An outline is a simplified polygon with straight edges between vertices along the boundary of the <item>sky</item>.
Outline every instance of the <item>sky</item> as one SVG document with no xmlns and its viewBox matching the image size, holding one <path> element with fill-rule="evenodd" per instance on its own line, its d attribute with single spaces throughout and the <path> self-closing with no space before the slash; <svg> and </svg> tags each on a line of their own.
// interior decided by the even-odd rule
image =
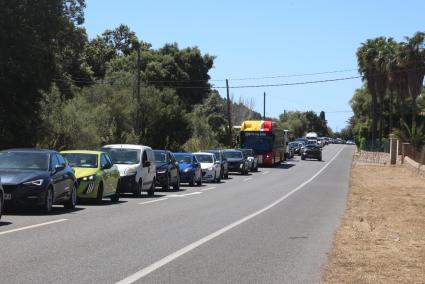
<svg viewBox="0 0 425 284">
<path fill-rule="evenodd" d="M 421 0 L 358 0 L 354 1 L 328 0 L 274 0 L 251 1 L 247 0 L 216 0 L 212 1 L 186 0 L 173 1 L 157 0 L 86 0 L 85 21 L 84 25 L 90 38 L 94 38 L 105 30 L 114 28 L 122 24 L 128 25 L 141 40 L 151 43 L 154 48 L 160 48 L 166 43 L 178 43 L 179 47 L 198 46 L 201 52 L 216 56 L 214 67 L 210 72 L 212 82 L 216 87 L 225 86 L 224 79 L 229 79 L 230 87 L 252 85 L 297 83 L 357 76 L 356 49 L 367 39 L 379 36 L 392 37 L 398 41 L 419 31 L 425 31 L 424 21 L 425 1 Z M 342 130 L 352 113 L 349 102 L 356 88 L 362 87 L 361 78 L 323 83 L 273 87 L 245 88 L 237 88 L 229 90 L 235 100 L 241 99 L 254 102 L 254 110 L 263 113 L 263 93 L 266 92 L 266 117 L 277 117 L 285 111 L 325 111 L 329 126 L 335 131 Z M 339 72 L 316 75 L 304 75 L 306 74 L 328 72 Z M 225 89 L 219 89 L 220 95 L 226 97 Z M 278 77 L 266 79 L 247 79 L 245 78 Z"/>
</svg>

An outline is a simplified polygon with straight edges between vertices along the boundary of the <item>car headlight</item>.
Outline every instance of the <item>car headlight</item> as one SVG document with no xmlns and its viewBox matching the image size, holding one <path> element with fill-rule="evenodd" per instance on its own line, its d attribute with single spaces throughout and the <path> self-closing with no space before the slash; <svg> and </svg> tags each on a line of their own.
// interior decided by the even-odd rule
<svg viewBox="0 0 425 284">
<path fill-rule="evenodd" d="M 193 170 L 192 169 L 192 168 L 187 168 L 183 171 L 186 173 L 187 173 Z"/>
<path fill-rule="evenodd" d="M 244 163 L 241 163 L 240 165 L 240 169 L 242 169 L 244 165 Z"/>
<path fill-rule="evenodd" d="M 87 176 L 82 178 L 83 181 L 92 181 L 96 179 L 96 175 L 95 174 L 93 175 Z"/>
<path fill-rule="evenodd" d="M 214 167 L 209 167 L 208 169 L 209 171 L 213 171 L 214 169 Z"/>
<path fill-rule="evenodd" d="M 157 169 L 157 174 L 164 174 L 168 171 L 165 169 L 159 169 L 158 171 Z"/>
<path fill-rule="evenodd" d="M 24 185 L 28 185 L 41 186 L 43 183 L 43 179 L 37 179 L 39 180 L 35 180 L 29 181 L 24 183 Z"/>
<path fill-rule="evenodd" d="M 125 174 L 126 176 L 135 175 L 136 173 L 136 168 L 128 168 L 125 170 Z"/>
</svg>

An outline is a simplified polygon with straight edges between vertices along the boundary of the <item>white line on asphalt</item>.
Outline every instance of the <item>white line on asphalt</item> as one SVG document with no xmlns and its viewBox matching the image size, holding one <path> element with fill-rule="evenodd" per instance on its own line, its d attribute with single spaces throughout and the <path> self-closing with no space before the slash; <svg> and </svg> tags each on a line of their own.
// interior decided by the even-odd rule
<svg viewBox="0 0 425 284">
<path fill-rule="evenodd" d="M 169 198 L 162 198 L 154 200 L 144 202 L 138 203 L 140 205 L 152 203 L 157 202 L 164 200 L 166 200 Z"/>
<path fill-rule="evenodd" d="M 179 194 L 177 195 L 178 194 L 171 195 L 166 196 L 168 197 L 184 197 L 193 195 L 202 194 L 202 192 L 198 191 L 196 192 L 185 194 Z"/>
<path fill-rule="evenodd" d="M 269 171 L 265 171 L 267 172 L 264 172 L 261 174 L 265 175 L 269 173 Z"/>
<path fill-rule="evenodd" d="M 244 182 L 254 179 L 251 177 L 248 178 L 246 178 L 242 181 Z"/>
<path fill-rule="evenodd" d="M 201 189 L 202 191 L 206 191 L 211 190 L 217 188 L 215 187 L 208 187 L 210 188 Z"/>
<path fill-rule="evenodd" d="M 345 147 L 344 145 L 334 156 L 331 160 L 324 165 L 320 170 L 309 179 L 280 198 L 271 204 L 229 225 L 199 240 L 194 242 L 183 248 L 167 256 L 148 266 L 120 281 L 116 284 L 129 284 L 139 280 L 149 274 L 169 263 L 187 253 L 215 238 L 238 226 L 263 213 L 267 211 L 282 202 L 305 186 L 312 181 L 326 169 L 336 158 L 342 151 Z"/>
<path fill-rule="evenodd" d="M 0 235 L 3 235 L 7 234 L 24 230 L 31 229 L 44 226 L 49 225 L 66 221 L 68 221 L 68 219 L 59 219 L 57 220 L 56 220 L 48 222 L 37 224 L 23 227 L 10 230 L 6 231 L 4 231 L 0 232 Z"/>
</svg>

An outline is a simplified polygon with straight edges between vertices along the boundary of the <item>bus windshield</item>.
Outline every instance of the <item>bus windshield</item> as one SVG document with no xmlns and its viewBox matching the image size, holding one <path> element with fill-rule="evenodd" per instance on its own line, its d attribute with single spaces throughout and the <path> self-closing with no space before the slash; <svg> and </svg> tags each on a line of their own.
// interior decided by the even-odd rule
<svg viewBox="0 0 425 284">
<path fill-rule="evenodd" d="M 241 147 L 246 148 L 252 149 L 254 150 L 256 154 L 261 154 L 265 153 L 270 152 L 273 150 L 273 140 L 271 134 L 269 135 L 260 135 L 263 133 L 259 133 L 259 135 L 252 135 L 258 133 L 244 133 L 246 134 L 241 137 Z"/>
</svg>

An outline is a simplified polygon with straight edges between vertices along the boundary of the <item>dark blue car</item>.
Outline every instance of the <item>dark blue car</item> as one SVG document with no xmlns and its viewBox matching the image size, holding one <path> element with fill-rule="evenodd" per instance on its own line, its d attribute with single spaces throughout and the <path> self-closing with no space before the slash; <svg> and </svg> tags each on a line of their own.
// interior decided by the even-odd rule
<svg viewBox="0 0 425 284">
<path fill-rule="evenodd" d="M 180 172 L 180 182 L 188 183 L 192 186 L 196 184 L 201 187 L 202 183 L 202 171 L 200 163 L 197 160 L 195 156 L 191 153 L 173 153 L 176 159 L 179 164 Z"/>
<path fill-rule="evenodd" d="M 77 195 L 76 194 L 77 181 L 73 171 L 64 158 L 58 152 L 49 150 L 25 149 L 8 150 L 0 151 L 0 176 L 4 193 L 4 199 L 6 204 L 24 205 L 35 205 L 43 209 L 44 212 L 49 213 L 52 209 L 53 204 L 62 204 L 67 208 L 75 208 Z"/>
</svg>

